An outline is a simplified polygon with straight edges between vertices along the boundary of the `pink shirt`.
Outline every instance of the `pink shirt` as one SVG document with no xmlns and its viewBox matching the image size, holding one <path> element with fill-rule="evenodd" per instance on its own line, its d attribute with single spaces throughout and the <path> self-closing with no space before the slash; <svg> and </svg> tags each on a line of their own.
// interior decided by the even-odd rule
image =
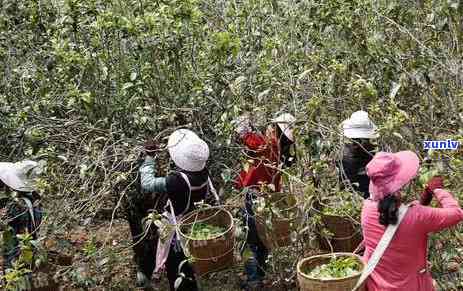
<svg viewBox="0 0 463 291">
<path fill-rule="evenodd" d="M 427 263 L 428 233 L 437 232 L 454 225 L 463 220 L 463 212 L 458 203 L 449 192 L 440 189 L 435 191 L 435 195 L 442 208 L 434 208 L 421 205 L 416 201 L 412 204 L 399 227 L 393 239 L 373 272 L 367 281 L 368 291 L 434 291 L 431 275 L 427 271 L 419 272 L 426 269 Z M 370 200 L 365 200 L 363 205 L 361 221 L 363 232 L 365 248 L 364 260 L 368 261 L 385 231 L 385 227 L 379 223 L 379 214 L 377 210 L 377 202 Z"/>
</svg>

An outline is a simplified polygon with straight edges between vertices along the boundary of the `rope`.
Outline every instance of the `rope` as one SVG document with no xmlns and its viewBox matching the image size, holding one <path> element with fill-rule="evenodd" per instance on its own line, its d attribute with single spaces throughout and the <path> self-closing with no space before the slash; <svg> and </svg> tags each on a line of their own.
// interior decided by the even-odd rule
<svg viewBox="0 0 463 291">
<path fill-rule="evenodd" d="M 207 210 L 215 208 L 220 208 L 212 215 L 208 216 L 203 219 L 198 219 L 197 217 L 199 216 L 200 210 L 204 210 L 202 209 L 200 209 L 196 211 L 195 216 L 196 216 L 194 221 L 190 223 L 186 223 L 182 221 L 179 225 L 189 226 L 190 225 L 194 225 L 194 224 L 203 222 L 209 220 L 217 215 L 218 215 L 218 213 L 222 211 L 226 211 L 226 210 L 219 207 L 213 207 L 209 208 L 206 208 Z M 193 216 L 194 215 L 190 214 L 183 219 L 184 220 Z"/>
</svg>

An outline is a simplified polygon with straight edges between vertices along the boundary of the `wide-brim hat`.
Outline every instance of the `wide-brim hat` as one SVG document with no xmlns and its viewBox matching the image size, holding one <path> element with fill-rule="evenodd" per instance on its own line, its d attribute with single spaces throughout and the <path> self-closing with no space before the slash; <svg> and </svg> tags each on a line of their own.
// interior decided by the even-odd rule
<svg viewBox="0 0 463 291">
<path fill-rule="evenodd" d="M 378 137 L 376 125 L 371 121 L 367 112 L 363 111 L 357 111 L 352 114 L 350 118 L 343 121 L 342 123 L 344 136 L 351 138 L 365 138 L 369 139 Z"/>
<path fill-rule="evenodd" d="M 417 155 L 411 151 L 403 151 L 395 153 L 378 152 L 366 166 L 366 172 L 370 179 L 369 190 L 372 200 L 378 201 L 391 194 L 397 196 L 401 195 L 398 191 L 410 182 L 418 173 L 420 161 Z"/>
<path fill-rule="evenodd" d="M 241 135 L 245 135 L 247 133 L 252 131 L 251 121 L 249 116 L 246 114 L 245 114 L 238 117 L 232 121 L 232 125 L 234 126 L 234 130 L 237 134 Z"/>
<path fill-rule="evenodd" d="M 279 127 L 283 133 L 290 141 L 294 142 L 293 126 L 296 121 L 296 118 L 292 115 L 288 113 L 284 113 L 273 119 L 272 118 L 272 123 L 276 123 Z"/>
<path fill-rule="evenodd" d="M 187 129 L 180 129 L 173 132 L 168 139 L 168 151 L 171 158 L 177 167 L 187 171 L 195 172 L 203 170 L 209 157 L 209 148 L 207 144 L 192 131 Z"/>
<path fill-rule="evenodd" d="M 27 160 L 26 161 L 16 162 L 18 163 L 2 162 L 0 164 L 0 180 L 6 185 L 10 188 L 16 191 L 25 192 L 31 192 L 35 191 L 34 180 L 37 174 L 37 172 L 33 170 L 39 166 L 38 162 Z"/>
</svg>

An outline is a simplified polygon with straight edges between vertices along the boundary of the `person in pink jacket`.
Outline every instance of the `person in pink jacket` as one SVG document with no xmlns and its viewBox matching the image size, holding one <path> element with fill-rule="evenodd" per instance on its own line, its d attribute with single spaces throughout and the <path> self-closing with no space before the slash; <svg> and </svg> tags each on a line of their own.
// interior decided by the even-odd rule
<svg viewBox="0 0 463 291">
<path fill-rule="evenodd" d="M 463 220 L 463 212 L 455 198 L 447 191 L 443 189 L 443 179 L 435 176 L 427 185 L 425 190 L 421 195 L 421 200 L 413 202 L 398 228 L 391 242 L 374 270 L 367 280 L 366 285 L 368 291 L 435 291 L 432 278 L 427 266 L 428 235 L 455 225 Z M 419 167 L 419 160 L 416 154 L 410 151 L 405 151 L 396 153 L 379 152 L 366 167 L 370 182 L 369 190 L 372 197 L 364 201 L 361 218 L 365 249 L 364 256 L 365 263 L 370 258 L 388 225 L 397 223 L 402 189 L 416 177 Z M 435 208 L 427 206 L 435 196 L 441 208 Z"/>
</svg>

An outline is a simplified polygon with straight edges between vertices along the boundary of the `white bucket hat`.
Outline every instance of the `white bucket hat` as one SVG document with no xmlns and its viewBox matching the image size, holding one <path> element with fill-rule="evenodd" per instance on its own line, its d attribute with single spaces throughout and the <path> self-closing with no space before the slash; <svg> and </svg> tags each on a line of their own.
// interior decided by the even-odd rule
<svg viewBox="0 0 463 291">
<path fill-rule="evenodd" d="M 28 160 L 17 162 L 18 163 L 2 162 L 0 164 L 0 180 L 5 184 L 12 189 L 16 191 L 26 192 L 30 192 L 35 191 L 34 180 L 38 175 L 41 171 L 39 163 Z"/>
<path fill-rule="evenodd" d="M 193 132 L 187 129 L 180 129 L 173 132 L 168 139 L 168 150 L 170 155 L 176 166 L 187 171 L 195 172 L 203 170 L 209 157 L 209 148 L 207 144 Z"/>
<path fill-rule="evenodd" d="M 234 130 L 237 134 L 242 135 L 244 135 L 252 131 L 251 122 L 251 121 L 248 115 L 241 115 L 232 121 L 233 127 L 234 125 Z"/>
<path fill-rule="evenodd" d="M 376 138 L 378 137 L 376 125 L 371 121 L 367 112 L 363 111 L 357 111 L 352 114 L 350 118 L 342 122 L 343 130 L 345 136 L 349 138 Z"/>
<path fill-rule="evenodd" d="M 284 113 L 273 119 L 272 118 L 272 123 L 276 123 L 282 131 L 285 136 L 291 141 L 294 142 L 293 129 L 293 125 L 296 121 L 296 118 L 292 115 L 288 113 Z"/>
</svg>

